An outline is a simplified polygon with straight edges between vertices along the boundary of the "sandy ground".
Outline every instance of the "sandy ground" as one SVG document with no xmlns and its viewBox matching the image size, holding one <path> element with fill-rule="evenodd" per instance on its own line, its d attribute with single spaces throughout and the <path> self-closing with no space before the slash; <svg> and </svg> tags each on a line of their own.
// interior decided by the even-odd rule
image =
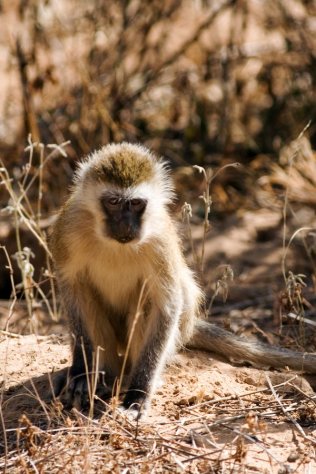
<svg viewBox="0 0 316 474">
<path fill-rule="evenodd" d="M 215 472 L 284 472 L 311 473 L 316 471 L 314 452 L 316 441 L 316 418 L 315 401 L 310 383 L 305 379 L 292 373 L 281 373 L 249 368 L 239 368 L 212 358 L 210 354 L 187 351 L 178 355 L 172 365 L 166 371 L 163 384 L 157 391 L 150 412 L 141 425 L 155 427 L 156 432 L 167 441 L 176 437 L 184 450 L 193 450 L 196 455 L 204 455 L 210 467 L 217 460 L 224 470 Z M 2 388 L 2 411 L 8 439 L 15 433 L 11 430 L 21 425 L 21 416 L 25 415 L 37 426 L 48 430 L 44 407 L 48 399 L 51 374 L 70 365 L 70 352 L 67 338 L 60 336 L 37 337 L 33 335 L 14 337 L 2 335 L 0 346 L 1 380 Z M 273 394 L 268 383 L 276 387 Z M 310 378 L 311 383 L 315 384 L 315 378 Z"/>
</svg>

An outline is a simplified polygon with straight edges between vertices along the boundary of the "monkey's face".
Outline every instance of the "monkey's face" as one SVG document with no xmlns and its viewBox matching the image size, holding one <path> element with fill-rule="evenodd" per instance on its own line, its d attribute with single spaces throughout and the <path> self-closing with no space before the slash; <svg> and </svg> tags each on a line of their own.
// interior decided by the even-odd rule
<svg viewBox="0 0 316 474">
<path fill-rule="evenodd" d="M 139 145 L 123 143 L 107 145 L 84 160 L 77 170 L 72 198 L 80 207 L 88 210 L 90 214 L 94 216 L 95 233 L 104 243 L 104 239 L 115 243 L 126 244 L 131 243 L 127 250 L 132 247 L 138 249 L 148 241 L 159 237 L 165 226 L 164 222 L 168 213 L 167 206 L 173 199 L 173 187 L 166 164 L 157 158 L 145 148 Z"/>
<path fill-rule="evenodd" d="M 119 194 L 107 193 L 101 197 L 101 205 L 105 216 L 106 234 L 111 238 L 123 244 L 131 242 L 140 239 L 142 223 L 142 217 L 145 211 L 147 204 L 147 200 L 142 198 L 128 198 Z"/>
</svg>

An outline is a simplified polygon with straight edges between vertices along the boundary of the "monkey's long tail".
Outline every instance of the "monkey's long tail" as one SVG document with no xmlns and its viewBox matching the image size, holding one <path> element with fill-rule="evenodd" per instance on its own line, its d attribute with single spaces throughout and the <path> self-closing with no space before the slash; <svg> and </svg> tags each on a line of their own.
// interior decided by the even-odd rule
<svg viewBox="0 0 316 474">
<path fill-rule="evenodd" d="M 252 341 L 248 341 L 244 338 L 233 334 L 219 327 L 204 320 L 196 320 L 193 336 L 186 344 L 187 348 L 205 350 L 219 354 L 231 361 L 233 360 L 242 362 L 245 361 L 256 366 L 280 368 L 287 366 L 295 370 L 313 374 L 316 373 L 316 354 L 306 353 L 301 353 L 286 349 L 268 345 L 258 342 Z"/>
</svg>

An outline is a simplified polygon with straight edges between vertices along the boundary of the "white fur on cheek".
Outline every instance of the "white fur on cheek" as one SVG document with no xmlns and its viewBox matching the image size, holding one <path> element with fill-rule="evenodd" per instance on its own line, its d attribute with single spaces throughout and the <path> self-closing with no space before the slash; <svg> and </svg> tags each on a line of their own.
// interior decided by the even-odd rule
<svg viewBox="0 0 316 474">
<path fill-rule="evenodd" d="M 141 243 L 147 241 L 152 237 L 159 236 L 162 230 L 162 221 L 161 217 L 165 212 L 159 202 L 154 202 L 151 199 L 147 204 L 147 206 L 143 216 L 142 217 L 142 221 L 143 223 L 141 231 L 141 240 L 140 238 Z"/>
</svg>

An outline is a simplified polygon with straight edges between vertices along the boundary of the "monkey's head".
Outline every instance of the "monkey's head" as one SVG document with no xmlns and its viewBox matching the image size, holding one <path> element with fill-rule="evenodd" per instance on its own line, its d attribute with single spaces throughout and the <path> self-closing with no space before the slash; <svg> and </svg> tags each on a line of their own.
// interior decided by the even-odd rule
<svg viewBox="0 0 316 474">
<path fill-rule="evenodd" d="M 76 175 L 74 194 L 80 201 L 80 205 L 92 212 L 96 219 L 96 227 L 98 234 L 104 238 L 112 240 L 121 244 L 134 243 L 140 243 L 159 233 L 160 221 L 165 213 L 167 204 L 171 201 L 173 194 L 171 179 L 164 163 L 158 159 L 148 150 L 142 146 L 126 143 L 107 145 L 91 155 L 81 163 Z"/>
</svg>

